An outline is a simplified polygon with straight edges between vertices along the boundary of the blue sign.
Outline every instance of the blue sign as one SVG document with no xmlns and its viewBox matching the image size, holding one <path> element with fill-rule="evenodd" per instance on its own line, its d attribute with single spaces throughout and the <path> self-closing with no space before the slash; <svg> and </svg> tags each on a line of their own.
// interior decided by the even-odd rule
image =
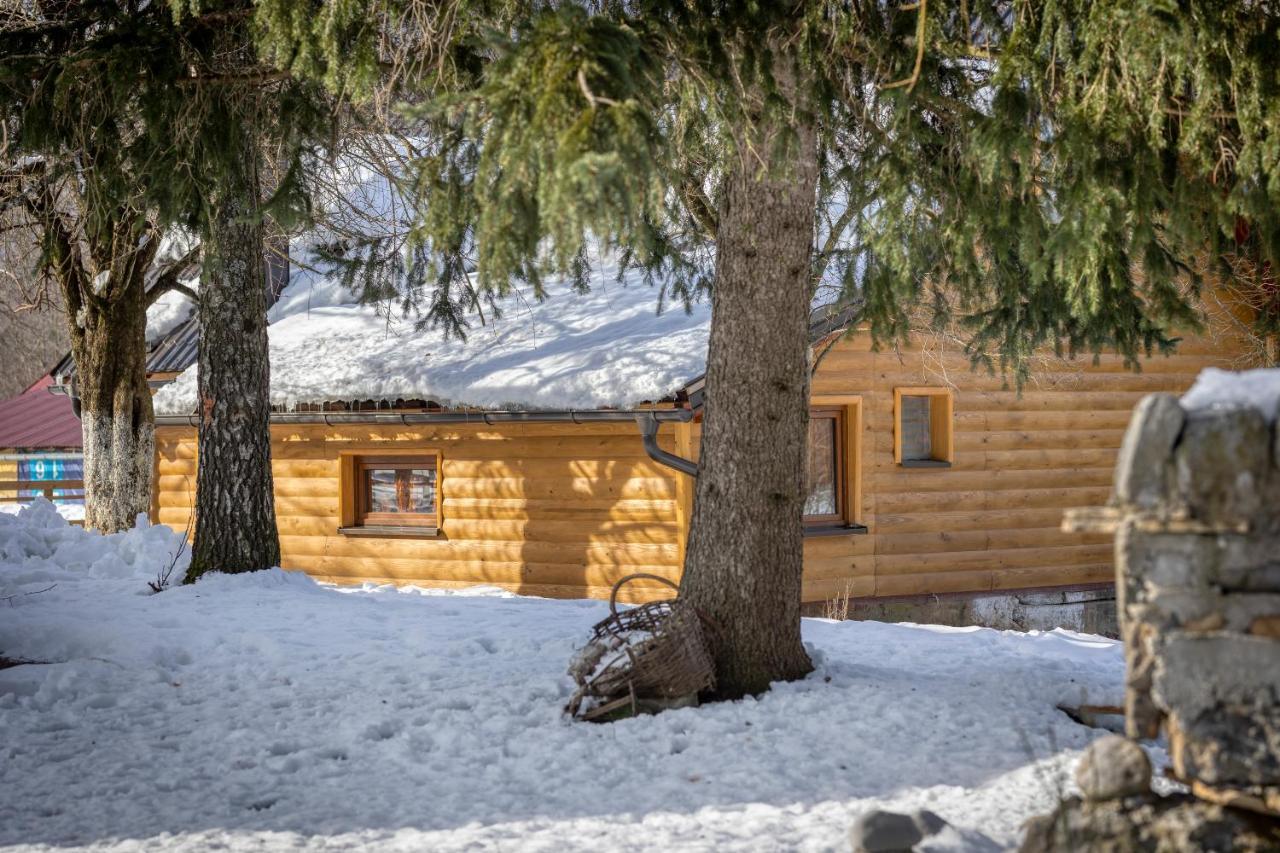
<svg viewBox="0 0 1280 853">
<path fill-rule="evenodd" d="M 30 458 L 18 460 L 18 479 L 35 482 L 66 480 L 83 480 L 83 458 Z M 63 498 L 62 502 L 71 502 L 78 503 L 84 500 L 80 489 L 65 489 L 59 488 L 54 490 L 54 496 Z M 37 490 L 30 490 L 28 496 L 40 494 Z"/>
</svg>

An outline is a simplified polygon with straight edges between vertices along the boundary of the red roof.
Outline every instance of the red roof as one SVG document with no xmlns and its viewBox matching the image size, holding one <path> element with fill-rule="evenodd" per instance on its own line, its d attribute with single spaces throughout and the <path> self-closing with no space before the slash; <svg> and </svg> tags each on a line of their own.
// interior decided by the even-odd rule
<svg viewBox="0 0 1280 853">
<path fill-rule="evenodd" d="M 18 396 L 0 402 L 0 449 L 35 449 L 66 450 L 82 448 L 81 423 L 74 413 L 71 401 L 67 396 L 50 393 L 49 388 L 53 377 L 45 376 Z"/>
</svg>

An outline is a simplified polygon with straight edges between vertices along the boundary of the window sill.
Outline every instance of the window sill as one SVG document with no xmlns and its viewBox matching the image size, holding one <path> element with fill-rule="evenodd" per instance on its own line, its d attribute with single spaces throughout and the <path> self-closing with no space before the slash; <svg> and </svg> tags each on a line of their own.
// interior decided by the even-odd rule
<svg viewBox="0 0 1280 853">
<path fill-rule="evenodd" d="M 417 526 L 354 526 L 352 527 L 338 527 L 338 533 L 343 536 L 385 538 L 442 538 L 437 527 Z"/>
<path fill-rule="evenodd" d="M 865 525 L 855 524 L 822 525 L 806 526 L 804 532 L 804 538 L 846 535 L 866 535 L 869 531 Z"/>
<path fill-rule="evenodd" d="M 931 459 L 923 460 L 904 460 L 899 463 L 900 467 L 909 468 L 948 468 L 952 467 L 952 463 L 948 461 Z"/>
</svg>

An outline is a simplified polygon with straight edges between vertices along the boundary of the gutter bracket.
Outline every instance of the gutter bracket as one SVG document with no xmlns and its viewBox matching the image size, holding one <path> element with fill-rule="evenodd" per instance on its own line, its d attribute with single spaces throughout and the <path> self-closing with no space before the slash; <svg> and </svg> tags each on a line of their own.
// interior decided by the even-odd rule
<svg viewBox="0 0 1280 853">
<path fill-rule="evenodd" d="M 695 478 L 698 476 L 698 464 L 692 461 L 668 452 L 660 448 L 657 442 L 657 436 L 660 423 L 654 412 L 636 413 L 635 419 L 640 430 L 644 449 L 649 457 L 658 463 Z"/>
</svg>

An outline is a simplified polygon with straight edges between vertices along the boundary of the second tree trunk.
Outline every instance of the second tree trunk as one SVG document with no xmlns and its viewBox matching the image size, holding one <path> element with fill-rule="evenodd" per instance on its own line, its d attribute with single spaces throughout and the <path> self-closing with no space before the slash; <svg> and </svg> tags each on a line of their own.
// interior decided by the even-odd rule
<svg viewBox="0 0 1280 853">
<path fill-rule="evenodd" d="M 76 365 L 84 450 L 85 526 L 108 534 L 132 527 L 138 514 L 149 510 L 154 458 L 154 426 L 151 394 L 147 383 L 144 290 L 141 273 L 116 271 L 120 276 L 128 275 L 130 279 L 117 298 L 100 310 L 83 309 L 71 322 L 85 324 L 72 329 L 72 350 Z"/>
<path fill-rule="evenodd" d="M 280 563 L 280 549 L 274 509 L 270 432 L 269 373 L 264 247 L 256 164 L 258 155 L 251 136 L 245 133 L 241 141 L 246 166 L 236 179 L 225 181 L 213 198 L 198 310 L 200 327 L 198 387 L 199 393 L 198 470 L 192 564 L 187 578 L 193 580 L 208 571 L 241 572 L 269 568 Z"/>
</svg>

